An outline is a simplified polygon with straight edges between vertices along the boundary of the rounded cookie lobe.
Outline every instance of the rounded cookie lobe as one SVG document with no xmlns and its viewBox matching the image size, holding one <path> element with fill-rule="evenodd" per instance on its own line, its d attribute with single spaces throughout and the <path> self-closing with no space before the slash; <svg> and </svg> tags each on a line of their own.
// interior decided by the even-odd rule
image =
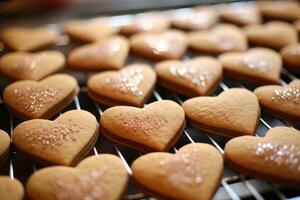
<svg viewBox="0 0 300 200">
<path fill-rule="evenodd" d="M 293 72 L 300 73 L 300 43 L 296 43 L 288 45 L 281 49 L 280 53 L 282 57 L 284 65 L 285 68 Z"/>
<path fill-rule="evenodd" d="M 152 68 L 148 65 L 142 64 L 132 64 L 119 71 L 109 71 L 100 73 L 93 76 L 88 80 L 88 93 L 90 97 L 96 101 L 110 106 L 117 105 L 129 105 L 141 107 L 145 104 L 152 93 L 156 80 L 156 75 Z"/>
<path fill-rule="evenodd" d="M 63 200 L 74 199 L 72 200 L 93 199 L 98 200 L 102 199 L 109 200 L 116 200 L 123 199 L 127 187 L 128 177 L 127 172 L 121 160 L 116 156 L 108 154 L 101 154 L 101 156 L 92 156 L 87 158 L 78 164 L 75 168 L 59 166 L 44 168 L 33 173 L 29 179 L 26 186 L 26 191 L 30 199 L 35 200 L 45 199 L 46 200 L 52 200 L 54 199 Z"/>
<path fill-rule="evenodd" d="M 175 30 L 170 30 L 165 32 L 157 33 L 140 33 L 135 35 L 130 38 L 130 44 L 132 52 L 142 57 L 153 60 L 178 59 L 182 57 L 185 52 L 187 47 L 187 43 L 185 34 L 181 31 Z"/>
<path fill-rule="evenodd" d="M 36 162 L 46 165 L 51 165 L 55 164 L 60 165 L 73 165 L 80 161 L 91 149 L 96 141 L 98 136 L 98 124 L 96 119 L 93 115 L 86 111 L 80 110 L 72 110 L 62 114 L 58 118 L 53 121 L 37 119 L 26 121 L 20 124 L 14 129 L 12 139 L 13 143 L 17 150 Z"/>
<path fill-rule="evenodd" d="M 2 36 L 4 43 L 10 48 L 16 51 L 31 51 L 36 50 L 55 43 L 57 35 L 55 32 L 47 28 L 35 28 L 13 27 L 9 27 L 4 30 Z"/>
<path fill-rule="evenodd" d="M 247 51 L 242 53 L 238 52 L 230 52 L 222 54 L 218 58 L 224 68 L 225 74 L 229 76 L 234 79 L 241 80 L 252 83 L 260 85 L 269 84 L 279 84 L 280 78 L 280 74 L 282 66 L 282 61 L 280 55 L 275 51 L 271 49 L 265 48 L 252 48 Z"/>
<path fill-rule="evenodd" d="M 292 1 L 294 0 L 289 1 L 285 1 L 281 0 L 282 1 L 262 1 L 258 2 L 258 5 L 260 9 L 263 16 L 268 19 L 283 20 L 289 21 L 293 21 L 297 19 L 300 19 L 300 5 L 298 1 Z"/>
<path fill-rule="evenodd" d="M 191 60 L 182 62 L 178 60 L 170 60 L 161 62 L 156 65 L 155 69 L 158 75 L 159 83 L 163 86 L 169 89 L 184 95 L 192 97 L 197 96 L 203 96 L 211 94 L 215 90 L 219 83 L 222 78 L 222 67 L 219 62 L 215 59 L 211 57 L 201 56 L 202 57 L 197 57 Z"/>
<path fill-rule="evenodd" d="M 4 103 L 9 110 L 19 117 L 23 119 L 44 118 L 49 118 L 61 110 L 72 101 L 77 94 L 79 90 L 76 79 L 71 76 L 64 74 L 57 74 L 48 77 L 40 81 L 24 80 L 18 81 L 11 84 L 6 87 L 3 93 L 3 97 Z"/>
<path fill-rule="evenodd" d="M 5 162 L 9 155 L 10 142 L 10 138 L 8 134 L 4 131 L 0 130 L 0 165 L 4 162 Z"/>
<path fill-rule="evenodd" d="M 172 25 L 173 27 L 187 31 L 205 30 L 210 28 L 211 27 L 217 22 L 218 18 L 216 11 L 216 10 L 210 7 L 202 6 L 198 7 L 196 7 L 192 10 L 189 12 L 181 12 L 175 13 L 171 20 Z"/>
<path fill-rule="evenodd" d="M 285 22 L 277 21 L 272 21 L 262 25 L 249 25 L 244 28 L 245 33 L 247 36 L 249 43 L 253 45 L 266 47 L 278 50 L 289 44 L 296 43 L 298 42 L 298 36 L 296 31 L 294 27 L 290 24 Z M 282 35 L 286 35 L 283 38 Z"/>
<path fill-rule="evenodd" d="M 298 130 L 286 127 L 277 127 L 269 130 L 265 137 L 261 138 L 252 136 L 244 136 L 232 139 L 226 145 L 224 150 L 225 160 L 231 167 L 240 172 L 247 175 L 264 179 L 269 181 L 273 181 L 283 183 L 292 187 L 299 187 L 300 183 L 300 163 L 299 159 L 300 153 L 300 135 Z"/>
<path fill-rule="evenodd" d="M 70 69 L 84 71 L 96 71 L 111 70 L 120 69 L 123 65 L 128 55 L 129 47 L 129 43 L 128 45 L 127 39 L 121 36 L 115 36 L 110 38 L 109 38 L 93 43 L 81 46 L 71 51 L 68 56 L 68 66 Z"/>
<path fill-rule="evenodd" d="M 59 70 L 64 66 L 65 62 L 65 57 L 61 52 L 57 51 L 42 51 L 37 53 L 15 52 L 6 54 L 0 58 L 0 72 L 6 77 L 10 80 L 16 81 L 17 80 L 39 80 L 49 75 L 54 73 Z"/>
<path fill-rule="evenodd" d="M 103 18 L 98 19 L 82 20 L 71 21 L 66 24 L 64 28 L 64 32 L 70 36 L 73 39 L 79 40 L 85 42 L 93 42 L 101 40 L 108 37 L 114 33 L 115 29 L 108 20 L 104 18 Z"/>
<path fill-rule="evenodd" d="M 248 48 L 247 39 L 245 35 L 241 29 L 236 26 L 228 24 L 221 24 L 208 31 L 198 31 L 192 32 L 187 35 L 188 39 L 189 47 L 194 50 L 201 52 L 209 53 L 214 54 L 218 54 L 231 51 L 244 51 Z"/>
<path fill-rule="evenodd" d="M 16 179 L 11 179 L 10 177 L 6 176 L 0 176 L 0 196 L 2 200 L 22 200 L 24 197 L 24 189 L 22 184 Z"/>
<path fill-rule="evenodd" d="M 161 32 L 165 30 L 169 27 L 169 20 L 164 16 L 158 13 L 154 12 L 153 13 L 149 13 L 133 15 L 132 17 L 127 24 L 123 25 L 120 29 L 120 34 L 128 36 L 131 36 L 138 33 L 145 32 Z"/>
<path fill-rule="evenodd" d="M 164 199 L 206 200 L 211 199 L 218 188 L 223 172 L 223 159 L 219 152 L 212 146 L 207 144 L 196 143 L 194 144 L 190 144 L 183 147 L 175 154 L 155 152 L 144 155 L 135 160 L 132 164 L 133 179 L 143 190 L 146 193 L 157 198 Z"/>
<path fill-rule="evenodd" d="M 254 92 L 256 95 L 264 112 L 281 119 L 285 119 L 293 122 L 300 123 L 300 80 L 296 79 L 285 86 L 270 85 L 256 88 Z"/>
<path fill-rule="evenodd" d="M 228 137 L 234 137 L 244 135 L 254 135 L 258 124 L 260 113 L 260 109 L 258 101 L 255 95 L 251 91 L 244 89 L 234 88 L 223 92 L 216 97 L 198 97 L 192 98 L 184 102 L 182 106 L 185 112 L 188 122 L 197 128 L 206 131 L 210 133 L 221 135 Z"/>
<path fill-rule="evenodd" d="M 231 5 L 221 6 L 220 9 L 220 18 L 224 21 L 226 22 L 235 24 L 239 26 L 243 26 L 251 24 L 260 24 L 262 21 L 261 13 L 260 12 L 256 5 L 247 4 L 249 5 L 235 6 L 229 6 Z"/>
<path fill-rule="evenodd" d="M 143 109 L 127 106 L 117 106 L 107 109 L 102 115 L 100 121 L 100 130 L 106 137 L 115 142 L 129 146 L 143 152 L 164 151 L 168 151 L 171 146 L 175 143 L 182 133 L 185 125 L 184 112 L 181 106 L 172 101 L 166 100 L 157 101 L 147 105 Z"/>
</svg>

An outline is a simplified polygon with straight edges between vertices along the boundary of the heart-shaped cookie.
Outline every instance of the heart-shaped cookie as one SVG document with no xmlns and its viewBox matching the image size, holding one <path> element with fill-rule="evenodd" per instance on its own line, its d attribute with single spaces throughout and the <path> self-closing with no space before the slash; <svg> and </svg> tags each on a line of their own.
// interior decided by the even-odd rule
<svg viewBox="0 0 300 200">
<path fill-rule="evenodd" d="M 132 16 L 132 18 L 125 24 L 120 27 L 120 33 L 124 35 L 129 36 L 139 33 L 144 32 L 161 32 L 165 30 L 169 27 L 169 20 L 164 16 L 158 13 L 154 12 L 151 13 L 139 14 Z"/>
<path fill-rule="evenodd" d="M 0 62 L 0 72 L 6 77 L 10 80 L 39 80 L 49 75 L 54 73 L 59 70 L 64 66 L 65 62 L 65 58 L 63 54 L 57 51 L 40 51 L 42 52 L 35 53 L 17 52 L 9 53 L 1 57 Z"/>
<path fill-rule="evenodd" d="M 73 21 L 67 23 L 64 28 L 65 33 L 69 35 L 71 38 L 85 42 L 93 42 L 101 40 L 111 35 L 115 32 L 115 29 L 107 19 L 100 18 L 100 19 L 81 20 Z"/>
<path fill-rule="evenodd" d="M 253 48 L 244 53 L 238 52 L 231 52 L 225 53 L 219 56 L 219 60 L 224 68 L 225 74 L 233 78 L 238 80 L 242 80 L 256 84 L 260 85 L 269 84 L 278 84 L 280 81 L 280 74 L 282 66 L 281 56 L 275 51 L 265 48 Z"/>
<path fill-rule="evenodd" d="M 159 63 L 154 67 L 158 75 L 158 79 L 160 84 L 165 87 L 179 93 L 190 97 L 199 96 L 203 96 L 211 94 L 218 86 L 219 83 L 222 78 L 222 67 L 219 62 L 215 59 L 211 57 L 206 57 L 204 56 L 195 58 L 189 61 L 183 62 L 176 60 L 164 61 Z"/>
<path fill-rule="evenodd" d="M 278 1 L 261 1 L 257 2 L 258 5 L 264 17 L 268 19 L 273 19 L 280 20 L 293 21 L 297 19 L 300 19 L 300 5 L 298 1 L 289 0 L 289 1 L 280 0 Z"/>
<path fill-rule="evenodd" d="M 175 154 L 157 152 L 144 155 L 135 160 L 132 165 L 133 179 L 145 192 L 159 199 L 174 199 L 197 200 L 207 200 L 211 199 L 218 188 L 223 172 L 223 159 L 219 152 L 212 146 L 208 144 L 194 143 L 196 144 L 190 144 L 183 147 Z"/>
<path fill-rule="evenodd" d="M 250 136 L 244 136 L 232 139 L 225 145 L 225 159 L 228 165 L 240 172 L 247 175 L 278 182 L 287 184 L 293 187 L 300 187 L 300 132 L 294 128 L 282 127 L 271 128 L 267 133 L 266 136 L 262 138 Z"/>
<path fill-rule="evenodd" d="M 219 25 L 208 31 L 198 31 L 190 33 L 188 36 L 189 47 L 197 51 L 214 54 L 219 54 L 224 52 L 233 51 L 244 51 L 248 48 L 247 39 L 241 29 L 233 25 L 225 24 L 221 24 L 223 25 Z"/>
<path fill-rule="evenodd" d="M 9 155 L 10 142 L 10 138 L 8 134 L 5 132 L 1 130 L 0 131 L 0 165 L 7 160 L 7 159 Z"/>
<path fill-rule="evenodd" d="M 44 165 L 74 165 L 79 161 L 90 151 L 97 139 L 98 135 L 98 124 L 96 119 L 93 115 L 86 111 L 80 110 L 73 110 L 62 114 L 53 121 L 41 119 L 35 119 L 23 122 L 16 127 L 13 132 L 12 139 L 15 148 L 19 151 L 33 160 Z"/>
<path fill-rule="evenodd" d="M 54 44 L 56 40 L 57 34 L 51 30 L 47 28 L 31 28 L 15 27 L 12 27 L 5 29 L 2 35 L 2 38 L 5 44 L 10 48 L 17 51 L 31 51 L 39 49 L 44 47 L 50 45 Z"/>
<path fill-rule="evenodd" d="M 245 33 L 247 36 L 249 43 L 253 45 L 267 47 L 272 48 L 277 50 L 289 44 L 298 42 L 298 36 L 296 31 L 294 27 L 290 24 L 285 22 L 276 21 L 272 21 L 262 25 L 249 25 L 245 27 Z"/>
<path fill-rule="evenodd" d="M 176 28 L 182 29 L 188 31 L 203 30 L 208 29 L 214 25 L 217 22 L 218 18 L 216 11 L 216 10 L 210 7 L 199 7 L 187 12 L 181 12 L 175 13 L 173 18 L 172 19 L 172 26 Z"/>
<path fill-rule="evenodd" d="M 3 98 L 4 102 L 8 109 L 16 115 L 23 119 L 42 118 L 49 118 L 61 110 L 72 101 L 77 94 L 79 90 L 76 79 L 68 75 L 64 74 L 56 74 L 48 77 L 38 82 L 36 81 L 26 80 L 18 81 L 7 86 L 3 93 Z"/>
<path fill-rule="evenodd" d="M 271 115 L 281 119 L 285 119 L 299 123 L 300 123 L 300 80 L 298 79 L 289 83 L 289 85 L 285 86 L 270 85 L 257 88 L 254 92 L 259 100 L 261 106 L 264 111 Z"/>
<path fill-rule="evenodd" d="M 11 179 L 10 177 L 6 176 L 0 176 L 0 196 L 2 200 L 23 200 L 24 196 L 24 189 L 22 184 L 16 179 Z"/>
<path fill-rule="evenodd" d="M 72 69 L 84 71 L 98 71 L 107 70 L 120 69 L 123 65 L 127 57 L 129 49 L 129 45 L 127 39 L 121 36 L 115 36 L 110 38 L 102 40 L 99 42 L 85 45 L 77 48 L 71 51 L 68 57 L 68 67 Z"/>
<path fill-rule="evenodd" d="M 285 46 L 280 52 L 283 60 L 284 66 L 285 68 L 293 72 L 300 73 L 300 43 L 296 43 Z"/>
<path fill-rule="evenodd" d="M 143 109 L 127 106 L 118 106 L 107 109 L 100 118 L 100 131 L 107 137 L 113 141 L 129 146 L 143 152 L 162 151 L 168 151 L 170 147 L 174 145 L 177 140 L 181 135 L 185 127 L 185 123 L 184 112 L 181 106 L 174 102 L 169 100 L 164 100 L 160 101 L 157 101 L 147 105 Z"/>
<path fill-rule="evenodd" d="M 251 92 L 249 90 L 237 88 L 233 88 L 223 92 L 216 97 L 196 97 L 188 100 L 183 103 L 183 108 L 189 123 L 195 127 L 210 133 L 221 135 L 228 137 L 234 137 L 244 135 L 254 135 L 259 121 L 260 114 L 260 110 L 259 103 L 255 95 Z"/>
<path fill-rule="evenodd" d="M 90 78 L 87 83 L 89 96 L 96 101 L 104 104 L 112 106 L 117 105 L 131 105 L 135 106 L 142 107 L 149 98 L 153 91 L 156 80 L 156 75 L 154 71 L 150 66 L 143 64 L 133 64 L 119 71 L 113 71 L 103 72 L 95 75 Z"/>
<path fill-rule="evenodd" d="M 140 33 L 133 36 L 130 39 L 131 50 L 136 54 L 143 57 L 154 60 L 177 59 L 182 57 L 186 50 L 187 44 L 185 35 L 182 31 L 171 30 L 161 33 Z"/>
<path fill-rule="evenodd" d="M 37 171 L 30 177 L 26 186 L 26 190 L 28 197 L 32 200 L 38 200 L 42 199 L 47 200 L 81 200 L 85 199 L 98 200 L 116 200 L 123 199 L 127 187 L 128 177 L 127 172 L 121 160 L 116 156 L 108 154 L 102 154 L 99 156 L 92 156 L 87 158 L 78 164 L 76 168 L 73 168 L 61 166 L 48 167 Z"/>
<path fill-rule="evenodd" d="M 233 5 L 222 6 L 220 9 L 220 16 L 222 20 L 226 22 L 235 24 L 239 26 L 242 26 L 252 24 L 259 24 L 262 22 L 261 15 L 261 14 L 259 10 L 256 6 L 252 4 L 244 5 L 238 5 L 233 4 Z"/>
</svg>

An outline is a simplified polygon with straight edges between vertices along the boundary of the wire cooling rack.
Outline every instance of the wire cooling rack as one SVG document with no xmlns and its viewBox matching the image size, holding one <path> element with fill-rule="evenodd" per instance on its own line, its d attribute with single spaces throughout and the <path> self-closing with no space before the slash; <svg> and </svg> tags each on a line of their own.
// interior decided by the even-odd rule
<svg viewBox="0 0 300 200">
<path fill-rule="evenodd" d="M 268 199 L 289 199 L 300 198 L 300 191 L 287 188 L 283 185 L 270 183 L 250 177 L 245 176 L 236 172 L 225 164 L 224 174 L 219 188 L 214 197 L 219 200 L 228 199 L 232 199 L 236 200 L 243 199 L 255 199 L 259 200 Z M 74 109 L 83 109 L 90 112 L 100 119 L 102 113 L 107 107 L 97 103 L 90 99 L 87 94 L 86 81 L 93 73 L 83 73 L 71 71 L 66 68 L 64 72 L 72 75 L 77 78 L 80 86 L 80 93 L 75 97 L 74 101 L 65 108 L 62 112 Z M 0 167 L 0 175 L 8 175 L 12 178 L 17 178 L 25 185 L 28 178 L 33 172 L 41 167 L 32 162 L 12 148 L 9 159 L 4 165 Z M 95 145 L 91 150 L 90 155 L 100 155 L 106 153 L 114 154 L 120 157 L 129 175 L 133 174 L 132 173 L 130 166 L 134 160 L 143 154 L 135 150 L 125 146 L 113 143 L 100 134 L 99 138 Z M 170 152 L 174 153 L 181 147 L 190 143 L 208 143 L 213 145 L 223 155 L 223 150 L 226 143 L 229 139 L 225 137 L 209 134 L 191 127 L 187 125 L 182 135 L 175 145 L 171 148 Z M 278 126 L 284 126 L 300 128 L 284 120 L 279 120 L 262 113 L 259 125 L 257 129 L 256 136 L 264 136 L 267 131 L 273 127 Z M 14 129 L 21 121 L 13 116 L 4 106 L 0 98 L 0 128 L 7 131 L 11 135 Z M 148 103 L 165 99 L 169 99 L 181 104 L 186 98 L 163 88 L 157 85 Z M 232 87 L 240 87 L 252 90 L 256 87 L 250 84 L 245 84 L 225 77 L 213 95 L 214 96 Z M 126 194 L 126 199 L 132 200 L 139 199 L 154 199 L 151 197 L 147 196 L 131 181 Z M 62 51 L 66 54 L 72 49 L 79 45 L 69 42 L 67 36 L 62 36 L 58 42 L 58 46 L 52 48 Z M 297 77 L 283 69 L 281 76 L 280 84 L 284 86 Z M 152 65 L 156 64 L 136 57 L 130 54 L 126 64 L 137 63 L 146 63 Z M 112 21 L 119 23 L 124 22 L 130 15 L 118 16 L 112 17 Z M 197 53 L 188 51 L 182 59 L 186 60 L 202 55 Z M 57 31 L 61 31 L 61 24 L 51 24 L 50 27 Z M 1 95 L 6 83 L 0 81 L 0 87 Z M 181 9 L 176 11 L 185 12 L 190 9 Z M 6 51 L 0 51 L 2 55 Z M 165 11 L 166 14 L 171 11 Z"/>
</svg>

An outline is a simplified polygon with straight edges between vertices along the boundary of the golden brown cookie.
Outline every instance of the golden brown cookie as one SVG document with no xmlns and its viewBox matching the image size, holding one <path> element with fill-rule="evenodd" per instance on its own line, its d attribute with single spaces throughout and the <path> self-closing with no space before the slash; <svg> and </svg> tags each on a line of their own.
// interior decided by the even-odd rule
<svg viewBox="0 0 300 200">
<path fill-rule="evenodd" d="M 254 135 L 259 122 L 260 112 L 259 102 L 254 94 L 248 90 L 244 89 L 237 88 L 233 88 L 223 92 L 216 97 L 196 97 L 188 100 L 183 103 L 183 108 L 185 112 L 188 122 L 195 127 L 210 133 L 221 135 L 228 137 L 234 137 L 244 135 Z"/>
<path fill-rule="evenodd" d="M 214 25 L 217 21 L 218 20 L 218 16 L 215 9 L 214 9 L 210 7 L 198 7 L 188 12 L 179 12 L 174 14 L 171 21 L 173 27 L 187 31 L 204 30 L 208 29 Z"/>
<path fill-rule="evenodd" d="M 298 79 L 291 82 L 286 86 L 270 85 L 257 88 L 254 92 L 259 100 L 261 106 L 264 111 L 269 114 L 276 117 L 276 118 L 285 119 L 295 122 L 300 123 L 300 80 Z"/>
<path fill-rule="evenodd" d="M 262 25 L 249 25 L 244 28 L 245 32 L 247 36 L 249 43 L 253 45 L 267 47 L 272 48 L 277 50 L 289 44 L 298 42 L 298 36 L 296 31 L 294 27 L 290 24 L 285 22 L 276 21 L 272 21 Z"/>
<path fill-rule="evenodd" d="M 300 132 L 294 128 L 282 127 L 277 127 L 269 130 L 265 137 L 244 136 L 232 139 L 225 145 L 225 159 L 228 165 L 243 174 L 271 181 L 282 183 L 286 186 L 297 187 L 299 188 L 300 184 Z"/>
<path fill-rule="evenodd" d="M 10 139 L 9 135 L 5 132 L 1 130 L 0 131 L 0 165 L 7 160 L 7 159 L 9 155 L 10 143 Z M 1 197 L 1 193 L 0 191 L 0 195 Z M 1 185 L 0 187 L 1 189 Z"/>
<path fill-rule="evenodd" d="M 135 35 L 131 37 L 130 42 L 132 52 L 142 57 L 155 60 L 178 59 L 182 57 L 186 50 L 187 46 L 186 38 L 184 33 L 180 31 L 174 30 L 170 30 L 165 32 L 159 33 L 140 33 Z"/>
<path fill-rule="evenodd" d="M 202 200 L 207 200 L 211 199 L 218 188 L 223 174 L 223 159 L 219 152 L 212 146 L 208 144 L 195 143 L 184 146 L 175 154 L 157 152 L 144 155 L 135 160 L 132 165 L 133 177 L 134 181 L 147 193 L 159 199 L 169 199 Z"/>
<path fill-rule="evenodd" d="M 35 119 L 23 122 L 14 129 L 12 136 L 12 140 L 15 148 L 29 158 L 38 163 L 45 165 L 74 165 L 80 161 L 85 155 L 87 155 L 97 140 L 98 134 L 98 124 L 96 119 L 93 115 L 86 111 L 80 110 L 71 110 L 61 115 L 53 121 L 41 119 Z"/>
<path fill-rule="evenodd" d="M 296 43 L 285 46 L 280 52 L 283 60 L 284 66 L 285 68 L 293 72 L 300 73 L 300 43 Z"/>
<path fill-rule="evenodd" d="M 2 38 L 5 44 L 10 48 L 16 51 L 31 51 L 43 48 L 44 47 L 54 44 L 56 40 L 57 34 L 51 30 L 47 28 L 34 28 L 14 27 L 9 27 L 4 30 L 2 34 Z"/>
<path fill-rule="evenodd" d="M 261 15 L 261 14 L 258 8 L 254 5 L 225 5 L 227 6 L 222 6 L 220 9 L 220 17 L 223 21 L 228 23 L 232 23 L 236 25 L 241 26 L 252 24 L 259 24 L 262 22 Z"/>
<path fill-rule="evenodd" d="M 127 172 L 121 160 L 116 156 L 108 154 L 102 154 L 99 156 L 92 156 L 87 158 L 78 164 L 76 168 L 60 166 L 55 166 L 41 169 L 37 171 L 30 177 L 26 186 L 26 190 L 28 197 L 32 200 L 55 200 L 53 199 L 62 200 L 81 200 L 85 199 L 102 200 L 118 200 L 123 199 L 127 187 L 128 177 Z"/>
<path fill-rule="evenodd" d="M 241 29 L 233 25 L 225 24 L 221 24 L 223 25 L 219 25 L 208 31 L 201 31 L 191 32 L 188 36 L 189 47 L 197 51 L 214 54 L 219 54 L 224 52 L 233 51 L 245 51 L 248 47 L 246 36 L 244 34 Z"/>
<path fill-rule="evenodd" d="M 108 138 L 115 142 L 129 146 L 143 152 L 164 151 L 168 151 L 175 143 L 182 133 L 185 127 L 185 123 L 184 112 L 181 106 L 174 102 L 169 100 L 164 100 L 160 101 L 157 101 L 147 105 L 143 109 L 127 106 L 118 106 L 107 109 L 102 115 L 100 121 L 100 131 Z"/>
<path fill-rule="evenodd" d="M 144 32 L 160 32 L 164 31 L 168 28 L 170 24 L 168 19 L 164 16 L 163 15 L 156 12 L 152 12 L 154 13 L 148 13 L 135 15 L 131 18 L 127 24 L 122 25 L 120 29 L 120 33 L 124 35 L 129 36 L 139 33 Z"/>
<path fill-rule="evenodd" d="M 68 57 L 68 67 L 71 69 L 85 71 L 98 71 L 107 70 L 120 69 L 123 65 L 126 60 L 128 53 L 129 49 L 129 45 L 127 39 L 123 37 L 119 36 L 113 36 L 115 37 L 108 38 L 96 43 L 88 44 L 77 48 L 71 51 Z"/>
<path fill-rule="evenodd" d="M 297 19 L 294 23 L 294 25 L 297 31 L 298 31 L 298 35 L 300 35 L 300 18 L 298 21 Z"/>
<path fill-rule="evenodd" d="M 10 177 L 6 176 L 0 176 L 0 196 L 1 200 L 23 200 L 24 196 L 24 189 L 22 184 L 16 179 L 11 179 Z"/>
<path fill-rule="evenodd" d="M 98 19 L 82 20 L 71 21 L 66 24 L 64 28 L 64 32 L 70 36 L 73 39 L 85 42 L 93 42 L 101 40 L 108 37 L 114 33 L 115 29 L 112 25 L 108 20 L 104 18 L 103 18 Z"/>
<path fill-rule="evenodd" d="M 156 79 L 156 75 L 153 69 L 149 65 L 141 64 L 133 64 L 126 67 L 119 71 L 109 71 L 100 73 L 93 76 L 89 79 L 87 84 L 88 88 L 88 93 L 91 98 L 100 103 L 111 106 L 120 105 L 130 105 L 139 107 L 143 107 L 151 95 L 155 85 Z"/>
<path fill-rule="evenodd" d="M 201 56 L 203 57 L 197 57 L 191 60 L 182 62 L 178 60 L 173 60 L 165 61 L 158 63 L 155 67 L 158 76 L 158 80 L 161 85 L 167 88 L 176 92 L 190 97 L 199 96 L 205 96 L 211 94 L 217 87 L 222 78 L 222 67 L 220 63 L 215 59 L 211 57 Z"/>
<path fill-rule="evenodd" d="M 244 81 L 260 85 L 269 84 L 279 84 L 280 80 L 280 74 L 282 66 L 281 56 L 275 51 L 270 49 L 264 48 L 253 48 L 243 53 L 235 52 L 231 52 L 225 53 L 219 56 L 219 60 L 223 66 L 225 74 L 235 79 Z"/>
<path fill-rule="evenodd" d="M 39 80 L 62 69 L 65 63 L 65 57 L 61 52 L 57 51 L 42 51 L 37 53 L 18 52 L 8 53 L 1 57 L 0 62 L 0 70 L 1 74 L 8 78 L 10 80 Z"/>
<path fill-rule="evenodd" d="M 57 113 L 70 103 L 77 94 L 79 90 L 76 79 L 68 75 L 64 74 L 56 74 L 48 77 L 38 82 L 37 81 L 27 80 L 18 81 L 7 86 L 3 92 L 3 97 L 4 103 L 9 110 L 20 118 L 24 119 L 43 118 L 47 119 Z"/>
<path fill-rule="evenodd" d="M 300 19 L 300 6 L 299 2 L 292 0 L 280 0 L 278 1 L 260 1 L 259 0 L 258 5 L 264 17 L 268 19 L 280 20 L 293 21 L 297 19 Z"/>
</svg>

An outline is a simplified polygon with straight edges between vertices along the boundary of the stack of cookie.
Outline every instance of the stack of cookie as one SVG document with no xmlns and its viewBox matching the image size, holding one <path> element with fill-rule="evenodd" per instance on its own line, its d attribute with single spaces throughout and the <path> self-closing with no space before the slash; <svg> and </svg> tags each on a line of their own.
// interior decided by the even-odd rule
<svg viewBox="0 0 300 200">
<path fill-rule="evenodd" d="M 0 129 L 0 165 L 8 165 L 13 153 L 17 152 L 42 167 L 26 178 L 26 193 L 18 180 L 12 177 L 0 176 L 0 199 L 30 199 L 35 200 L 96 199 L 114 200 L 126 198 L 128 184 L 130 179 L 147 195 L 160 199 L 212 199 L 221 183 L 225 163 L 239 173 L 272 182 L 282 183 L 291 188 L 300 188 L 300 132 L 292 127 L 266 127 L 270 130 L 258 137 L 258 128 L 263 115 L 271 116 L 293 126 L 300 123 L 300 81 L 297 77 L 300 71 L 300 47 L 299 40 L 300 4 L 295 1 L 263 1 L 255 3 L 233 4 L 195 7 L 186 12 L 178 10 L 165 12 L 152 12 L 133 15 L 117 25 L 108 16 L 87 20 L 76 20 L 68 22 L 59 30 L 42 27 L 37 28 L 9 27 L 2 32 L 2 38 L 5 48 L 0 59 L 0 73 L 7 83 L 1 94 L 1 106 L 5 107 L 19 123 L 9 134 Z M 97 146 L 98 139 L 120 145 L 140 153 L 129 167 L 122 154 L 118 157 L 107 153 L 93 156 L 88 156 L 92 149 Z M 217 144 L 211 145 L 201 141 L 194 141 L 188 134 L 186 127 L 193 127 L 200 134 L 207 134 L 224 141 L 224 150 Z M 90 102 L 97 104 L 93 110 L 81 110 L 78 94 L 86 92 Z M 64 45 L 71 43 L 74 48 L 66 53 L 59 44 L 60 38 L 69 38 Z M 179 149 L 174 147 L 183 135 L 187 135 L 192 144 L 186 144 Z M 282 72 L 295 74 L 289 84 L 281 80 Z M 86 79 L 78 83 L 77 73 Z M 158 90 L 172 95 L 159 96 Z M 73 101 L 77 109 L 69 109 Z M 223 82 L 231 83 L 230 89 Z"/>
</svg>

